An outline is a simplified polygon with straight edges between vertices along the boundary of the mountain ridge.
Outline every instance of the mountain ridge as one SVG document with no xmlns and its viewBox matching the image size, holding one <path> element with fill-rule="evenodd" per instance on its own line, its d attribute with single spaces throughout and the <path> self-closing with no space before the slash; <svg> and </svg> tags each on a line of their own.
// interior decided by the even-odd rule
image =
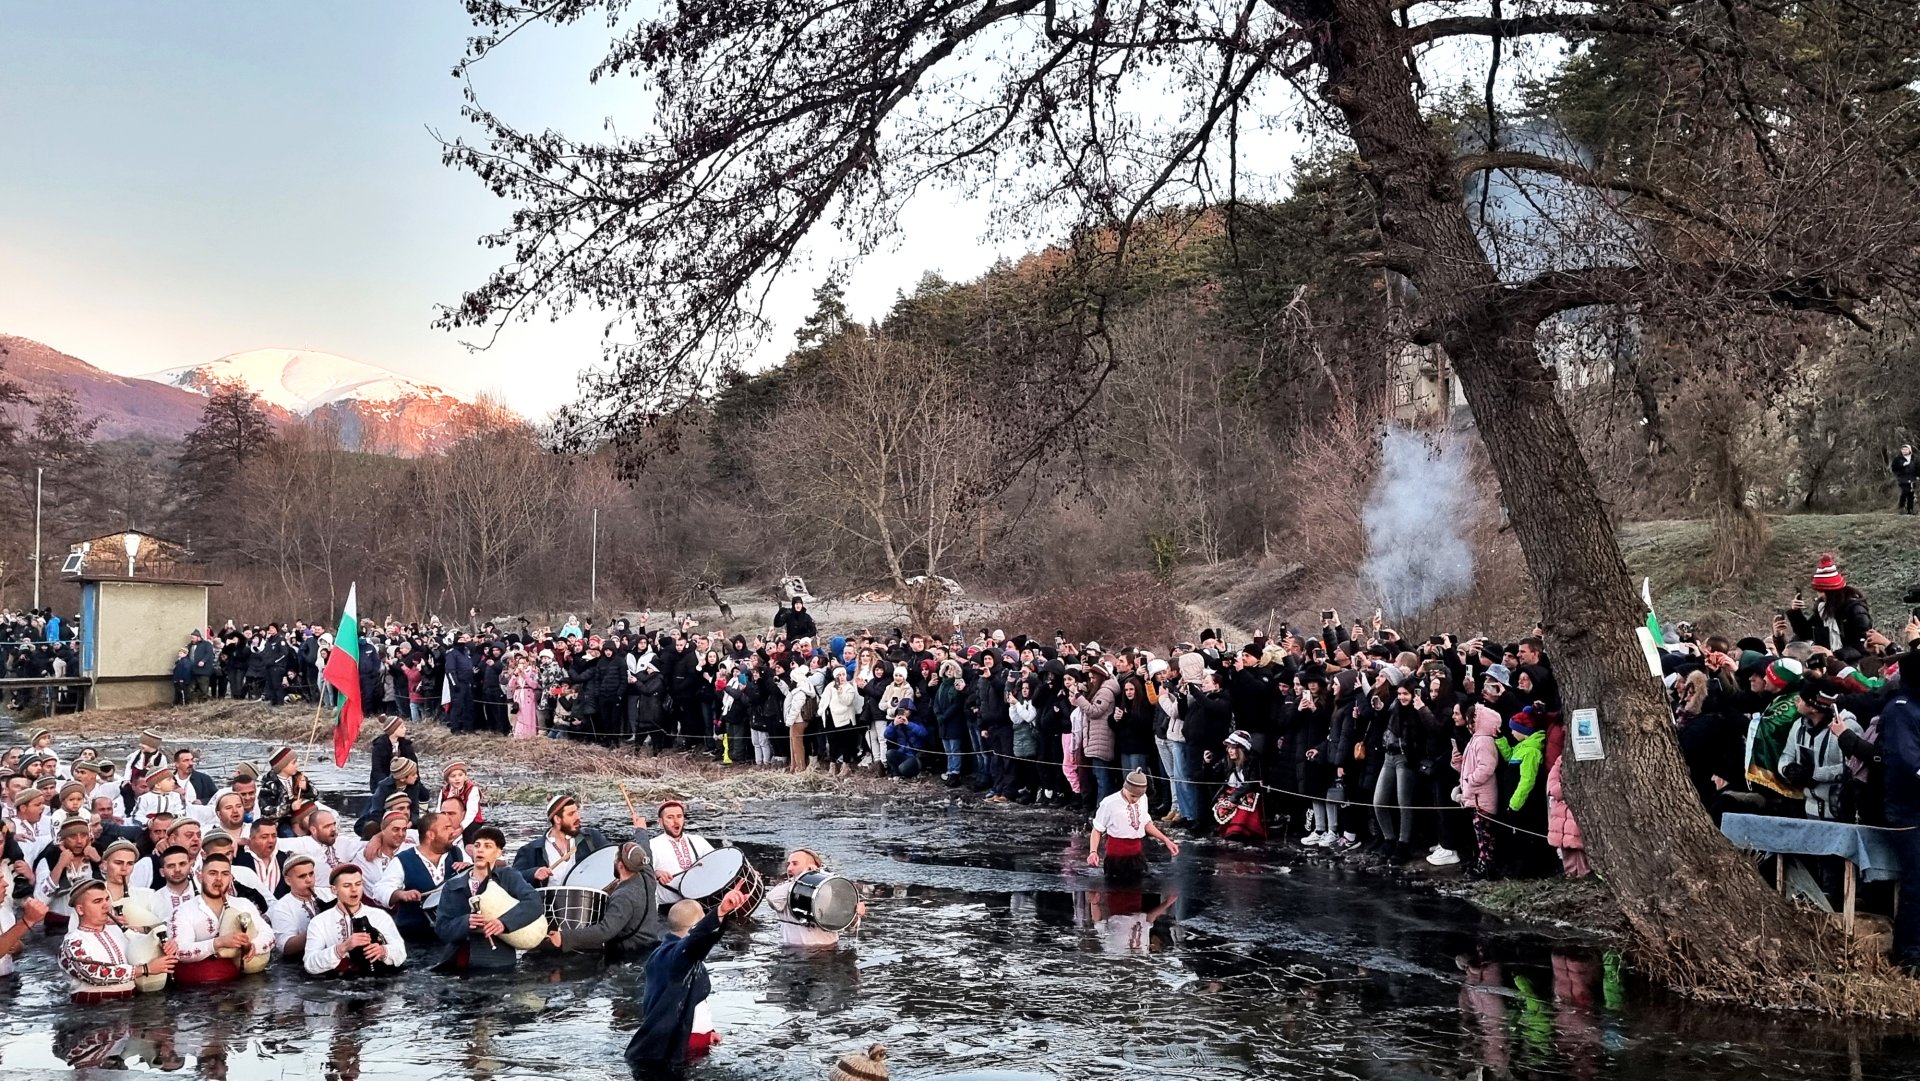
<svg viewBox="0 0 1920 1081">
<path fill-rule="evenodd" d="M 319 350 L 262 348 L 232 353 L 201 364 L 164 369 L 141 376 L 118 375 L 38 341 L 0 333 L 0 376 L 14 380 L 36 398 L 59 389 L 73 392 L 85 414 L 100 416 L 100 438 L 141 436 L 178 440 L 198 425 L 208 394 L 221 381 L 237 381 L 259 395 L 261 408 L 278 427 L 303 416 L 336 422 L 343 444 L 351 449 L 411 457 L 434 453 L 459 439 L 482 408 L 438 387 L 407 378 L 386 368 Z"/>
</svg>

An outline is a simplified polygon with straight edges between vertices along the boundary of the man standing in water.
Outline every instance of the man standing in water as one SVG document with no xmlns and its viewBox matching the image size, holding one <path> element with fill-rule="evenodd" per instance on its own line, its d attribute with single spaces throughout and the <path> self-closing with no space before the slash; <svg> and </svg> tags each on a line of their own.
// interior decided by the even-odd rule
<svg viewBox="0 0 1920 1081">
<path fill-rule="evenodd" d="M 712 987 L 703 961 L 720 937 L 725 919 L 746 902 L 745 889 L 736 886 L 713 910 L 703 912 L 699 902 L 682 900 L 669 909 L 669 932 L 646 962 L 641 1024 L 626 1047 L 625 1059 L 639 1081 L 675 1081 L 684 1077 L 695 1010 L 709 995 Z"/>
<path fill-rule="evenodd" d="M 1145 864 L 1143 838 L 1149 834 L 1164 844 L 1173 858 L 1179 855 L 1179 845 L 1162 832 L 1152 818 L 1146 803 L 1148 779 L 1144 771 L 1136 768 L 1127 775 L 1121 790 L 1108 796 L 1100 803 L 1093 820 L 1087 863 L 1093 867 L 1103 867 L 1102 844 L 1105 840 L 1104 868 L 1107 879 L 1123 884 L 1137 882 L 1144 876 Z"/>
</svg>

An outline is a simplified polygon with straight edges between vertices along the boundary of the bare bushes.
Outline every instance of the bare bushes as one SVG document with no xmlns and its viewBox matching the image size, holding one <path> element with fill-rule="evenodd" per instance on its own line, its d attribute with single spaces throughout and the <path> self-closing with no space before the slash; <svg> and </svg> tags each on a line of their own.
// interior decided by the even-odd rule
<svg viewBox="0 0 1920 1081">
<path fill-rule="evenodd" d="M 1181 636 L 1183 629 L 1183 610 L 1166 584 L 1150 573 L 1138 572 L 1118 575 L 1090 587 L 1057 587 L 1027 598 L 1010 607 L 1001 617 L 1008 626 L 1039 634 L 1058 629 L 1073 641 L 1097 640 L 1111 647 L 1134 645 L 1159 648 Z"/>
</svg>

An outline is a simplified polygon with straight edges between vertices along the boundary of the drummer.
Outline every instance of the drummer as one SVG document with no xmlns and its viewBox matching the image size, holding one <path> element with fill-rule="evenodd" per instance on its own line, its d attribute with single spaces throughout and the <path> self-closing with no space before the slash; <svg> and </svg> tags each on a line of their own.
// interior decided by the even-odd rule
<svg viewBox="0 0 1920 1081">
<path fill-rule="evenodd" d="M 512 868 L 535 888 L 562 884 L 571 870 L 595 851 L 609 847 L 611 843 L 604 833 L 593 827 L 584 826 L 580 819 L 580 803 L 577 797 L 566 792 L 552 797 L 545 808 L 549 829 L 520 848 L 512 862 Z"/>
<path fill-rule="evenodd" d="M 661 885 L 671 886 L 675 880 L 701 858 L 713 851 L 712 845 L 703 838 L 686 832 L 686 804 L 677 800 L 669 800 L 660 805 L 658 812 L 659 834 L 651 838 L 649 845 L 655 879 Z"/>
<path fill-rule="evenodd" d="M 775 913 L 785 946 L 830 947 L 839 945 L 840 932 L 825 930 L 791 914 L 791 894 L 800 876 L 824 869 L 819 855 L 807 848 L 797 848 L 789 855 L 786 865 L 786 879 L 767 890 L 766 901 Z M 866 906 L 863 900 L 855 907 L 856 922 L 866 915 Z"/>
<path fill-rule="evenodd" d="M 599 919 L 594 923 L 578 928 L 553 927 L 547 939 L 555 948 L 571 952 L 605 951 L 611 960 L 638 960 L 650 954 L 659 941 L 662 923 L 656 899 L 656 882 L 651 873 L 648 846 L 631 840 L 621 845 L 614 867 L 615 882 L 606 889 L 607 901 Z"/>
</svg>

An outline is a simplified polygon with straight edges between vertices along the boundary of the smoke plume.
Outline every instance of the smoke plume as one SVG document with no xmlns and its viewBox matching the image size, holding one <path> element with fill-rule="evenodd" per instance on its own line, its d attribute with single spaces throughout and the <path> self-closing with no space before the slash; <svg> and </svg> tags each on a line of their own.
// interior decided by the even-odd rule
<svg viewBox="0 0 1920 1081">
<path fill-rule="evenodd" d="M 1473 584 L 1474 560 L 1468 537 L 1478 510 L 1463 442 L 1450 432 L 1432 437 L 1390 425 L 1383 438 L 1382 465 L 1362 514 L 1369 550 L 1363 573 L 1391 619 L 1402 620 L 1425 611 L 1444 600 L 1466 593 Z"/>
</svg>

